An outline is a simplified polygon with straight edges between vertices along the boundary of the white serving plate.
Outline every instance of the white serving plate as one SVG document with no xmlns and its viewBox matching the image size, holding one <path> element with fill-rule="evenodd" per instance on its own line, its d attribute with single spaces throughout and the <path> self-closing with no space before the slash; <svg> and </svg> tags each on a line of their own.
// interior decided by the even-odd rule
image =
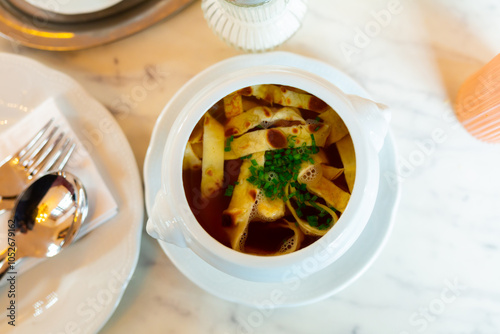
<svg viewBox="0 0 500 334">
<path fill-rule="evenodd" d="M 96 12 L 110 7 L 117 4 L 124 0 L 61 0 L 57 1 L 37 0 L 24 0 L 32 5 L 45 10 L 61 14 L 70 15 L 82 14 Z"/>
<path fill-rule="evenodd" d="M 81 88 L 73 79 L 28 58 L 0 52 L 0 133 L 49 97 L 58 96 L 67 102 L 68 108 L 62 110 L 78 137 L 86 146 L 103 178 L 118 204 L 118 214 L 54 258 L 49 259 L 16 278 L 16 327 L 11 327 L 6 320 L 6 308 L 11 299 L 7 295 L 7 287 L 0 288 L 0 333 L 96 333 L 109 319 L 121 298 L 138 261 L 144 211 L 141 181 L 133 153 L 123 132 L 109 112 Z"/>
<path fill-rule="evenodd" d="M 266 283 L 252 282 L 232 277 L 216 269 L 205 262 L 188 248 L 181 248 L 159 240 L 162 249 L 178 269 L 193 282 L 205 290 L 223 299 L 247 305 L 259 305 L 270 299 L 273 292 L 278 291 L 285 297 L 275 307 L 302 305 L 323 299 L 341 290 L 350 284 L 368 268 L 378 255 L 386 241 L 391 230 L 400 194 L 399 184 L 392 184 L 385 176 L 397 171 L 395 146 L 391 135 L 389 134 L 379 155 L 380 161 L 380 184 L 375 208 L 363 232 L 351 248 L 338 260 L 326 268 L 306 278 L 293 277 L 280 283 Z M 175 97 L 176 103 L 167 105 L 157 120 L 145 161 L 144 171 L 146 207 L 150 214 L 154 199 L 160 187 L 162 155 L 169 131 L 177 115 L 176 111 L 181 110 L 183 105 L 190 100 L 190 92 L 182 92 Z M 318 61 L 288 53 L 277 52 L 259 56 L 251 55 L 238 57 L 237 61 L 242 61 L 257 66 L 263 63 L 285 66 L 299 66 L 303 69 L 323 76 L 346 93 L 370 98 L 365 90 L 345 74 L 328 65 Z M 200 90 L 205 83 L 200 82 Z"/>
</svg>

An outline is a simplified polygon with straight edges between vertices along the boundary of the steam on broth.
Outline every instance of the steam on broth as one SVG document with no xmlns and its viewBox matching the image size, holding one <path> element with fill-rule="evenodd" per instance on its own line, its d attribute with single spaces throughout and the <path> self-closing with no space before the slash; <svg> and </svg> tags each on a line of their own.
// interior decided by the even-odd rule
<svg viewBox="0 0 500 334">
<path fill-rule="evenodd" d="M 244 88 L 225 97 L 206 112 L 193 131 L 186 146 L 183 164 L 183 179 L 186 198 L 197 220 L 210 235 L 223 244 L 238 251 L 258 255 L 277 255 L 290 253 L 305 247 L 327 233 L 336 223 L 347 206 L 353 188 L 356 168 L 354 147 L 346 126 L 335 111 L 315 96 L 291 87 L 274 85 L 258 85 Z"/>
</svg>

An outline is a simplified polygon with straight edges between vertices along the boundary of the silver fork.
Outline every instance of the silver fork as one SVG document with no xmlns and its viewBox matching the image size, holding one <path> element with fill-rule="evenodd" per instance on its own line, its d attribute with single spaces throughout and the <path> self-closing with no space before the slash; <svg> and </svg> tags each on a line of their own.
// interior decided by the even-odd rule
<svg viewBox="0 0 500 334">
<path fill-rule="evenodd" d="M 54 119 L 51 119 L 29 142 L 27 145 L 11 156 L 7 158 L 0 167 L 0 214 L 13 208 L 16 199 L 23 189 L 33 181 L 39 173 L 46 172 L 50 170 L 62 170 L 68 161 L 75 148 L 75 144 L 70 139 L 66 137 L 65 133 L 59 130 L 59 126 L 54 125 Z"/>
</svg>

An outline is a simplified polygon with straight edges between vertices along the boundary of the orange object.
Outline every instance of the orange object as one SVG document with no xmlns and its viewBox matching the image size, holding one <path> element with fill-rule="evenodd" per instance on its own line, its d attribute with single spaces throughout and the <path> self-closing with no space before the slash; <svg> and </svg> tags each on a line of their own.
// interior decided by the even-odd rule
<svg viewBox="0 0 500 334">
<path fill-rule="evenodd" d="M 455 110 L 457 117 L 470 134 L 483 141 L 495 143 L 500 143 L 500 53 L 480 70 L 466 80 L 463 84 L 458 93 Z"/>
</svg>

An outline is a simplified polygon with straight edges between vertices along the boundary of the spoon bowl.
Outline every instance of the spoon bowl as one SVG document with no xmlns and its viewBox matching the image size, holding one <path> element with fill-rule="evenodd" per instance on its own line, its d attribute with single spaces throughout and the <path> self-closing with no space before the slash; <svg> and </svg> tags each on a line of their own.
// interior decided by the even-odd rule
<svg viewBox="0 0 500 334">
<path fill-rule="evenodd" d="M 9 221 L 9 247 L 0 253 L 0 280 L 7 271 L 11 265 L 23 257 L 34 257 L 41 258 L 54 256 L 73 241 L 87 215 L 88 207 L 86 191 L 78 178 L 67 172 L 59 171 L 45 174 L 32 183 L 29 187 L 22 192 L 18 198 Z"/>
</svg>

